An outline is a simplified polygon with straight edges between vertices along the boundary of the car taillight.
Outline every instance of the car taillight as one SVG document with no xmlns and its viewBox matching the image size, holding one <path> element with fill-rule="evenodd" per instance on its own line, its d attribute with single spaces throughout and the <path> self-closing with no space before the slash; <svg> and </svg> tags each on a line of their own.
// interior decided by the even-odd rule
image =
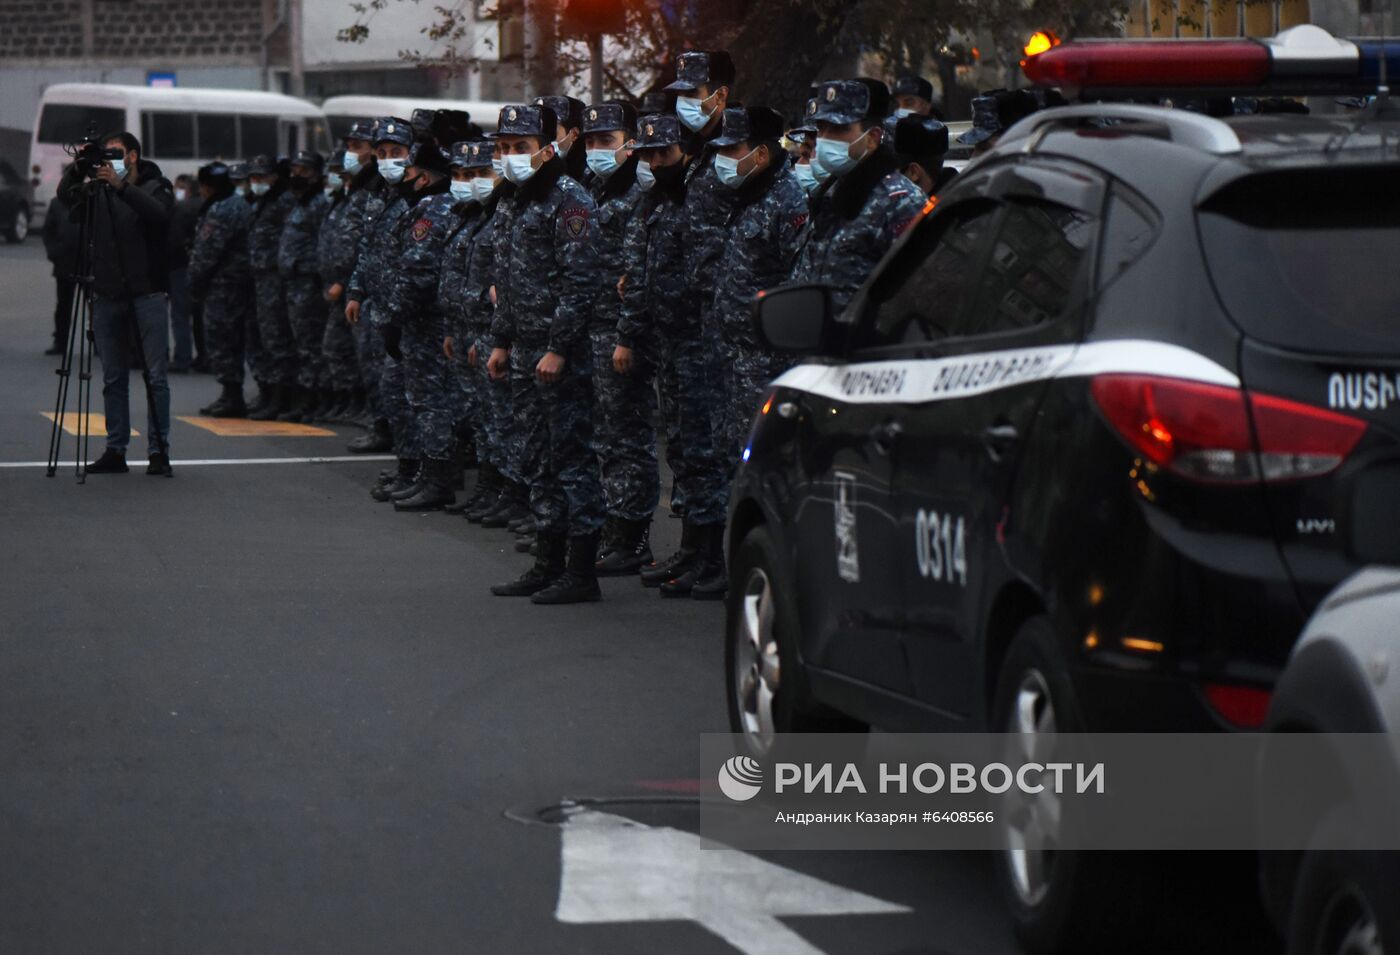
<svg viewBox="0 0 1400 955">
<path fill-rule="evenodd" d="M 1279 397 L 1242 392 L 1239 388 L 1151 376 L 1110 374 L 1095 377 L 1090 388 L 1095 401 L 1113 428 L 1144 458 L 1185 478 L 1208 483 L 1241 483 L 1297 479 L 1325 474 L 1337 468 L 1356 445 L 1367 427 L 1363 421 Z"/>
<path fill-rule="evenodd" d="M 1208 684 L 1203 685 L 1204 695 L 1212 709 L 1229 723 L 1244 729 L 1256 729 L 1262 727 L 1266 720 L 1271 698 L 1271 692 L 1259 688 L 1234 684 Z"/>
</svg>

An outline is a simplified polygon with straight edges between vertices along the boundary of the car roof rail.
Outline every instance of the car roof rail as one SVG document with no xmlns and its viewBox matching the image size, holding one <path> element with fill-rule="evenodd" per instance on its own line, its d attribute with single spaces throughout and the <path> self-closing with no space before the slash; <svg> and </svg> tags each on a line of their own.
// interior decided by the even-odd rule
<svg viewBox="0 0 1400 955">
<path fill-rule="evenodd" d="M 1024 151 L 1033 152 L 1044 137 L 1056 126 L 1073 125 L 1086 120 L 1100 119 L 1151 124 L 1166 128 L 1172 142 L 1215 155 L 1227 155 L 1242 152 L 1242 145 L 1234 130 L 1224 122 L 1201 114 L 1179 109 L 1139 104 L 1095 103 L 1052 108 L 1036 112 L 1016 123 L 1006 131 L 997 146 L 1027 138 Z"/>
</svg>

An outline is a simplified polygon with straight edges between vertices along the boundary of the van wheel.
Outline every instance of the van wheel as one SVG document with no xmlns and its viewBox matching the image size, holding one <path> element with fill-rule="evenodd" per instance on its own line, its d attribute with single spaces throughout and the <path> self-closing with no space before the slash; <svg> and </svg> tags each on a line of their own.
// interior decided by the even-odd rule
<svg viewBox="0 0 1400 955">
<path fill-rule="evenodd" d="M 785 569 L 765 528 L 751 530 L 740 545 L 732 566 L 726 618 L 725 660 L 728 714 L 731 732 L 742 737 L 749 755 L 759 758 L 771 755 L 780 733 L 865 732 L 865 725 L 810 702 L 796 652 L 798 618 L 794 594 Z"/>
<path fill-rule="evenodd" d="M 1379 851 L 1343 851 L 1309 850 L 1302 858 L 1288 922 L 1287 955 L 1397 955 L 1400 951 L 1400 912 L 1394 902 L 1395 885 L 1400 884 L 1400 853 Z M 1313 843 L 1326 846 L 1328 830 L 1341 830 L 1342 810 L 1324 820 Z"/>
<path fill-rule="evenodd" d="M 1065 850 L 1060 847 L 1062 813 L 1072 808 L 1047 793 L 1011 807 L 1002 815 L 1006 843 L 997 868 L 1016 934 L 1031 955 L 1069 955 L 1101 950 L 1119 951 L 1125 929 L 1136 922 L 1133 911 L 1141 902 L 1130 854 Z M 992 725 L 997 731 L 1015 735 L 1021 743 L 1012 758 L 1045 762 L 1053 758 L 1054 734 L 1084 732 L 1063 659 L 1048 619 L 1034 616 L 1021 626 L 1005 657 L 995 696 Z"/>
<path fill-rule="evenodd" d="M 12 219 L 4 228 L 4 234 L 6 241 L 12 244 L 23 242 L 29 234 L 29 214 L 27 210 L 21 208 L 16 210 Z"/>
</svg>

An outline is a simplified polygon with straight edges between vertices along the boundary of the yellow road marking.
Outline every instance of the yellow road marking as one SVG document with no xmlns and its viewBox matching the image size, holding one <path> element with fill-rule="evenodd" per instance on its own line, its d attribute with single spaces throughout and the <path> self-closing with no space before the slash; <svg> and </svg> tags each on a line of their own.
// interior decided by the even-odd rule
<svg viewBox="0 0 1400 955">
<path fill-rule="evenodd" d="M 82 415 L 77 412 L 67 412 L 63 417 L 62 428 L 68 435 L 81 436 Z M 105 416 L 100 413 L 92 413 L 87 417 L 88 433 L 95 436 L 106 436 L 106 425 Z M 55 420 L 56 415 L 52 412 L 42 412 L 43 416 L 51 421 Z M 139 431 L 133 428 L 131 432 L 132 436 L 139 436 Z"/>
<path fill-rule="evenodd" d="M 216 418 L 193 416 L 177 416 L 177 420 L 185 422 L 223 437 L 335 437 L 335 431 L 309 425 L 288 422 L 268 421 L 254 421 L 246 419 Z"/>
</svg>

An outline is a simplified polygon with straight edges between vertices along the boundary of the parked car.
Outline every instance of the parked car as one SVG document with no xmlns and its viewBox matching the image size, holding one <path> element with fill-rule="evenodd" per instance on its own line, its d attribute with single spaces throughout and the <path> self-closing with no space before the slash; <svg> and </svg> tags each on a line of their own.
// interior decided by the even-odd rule
<svg viewBox="0 0 1400 955">
<path fill-rule="evenodd" d="M 0 232 L 8 243 L 20 243 L 28 236 L 33 215 L 33 190 L 26 180 L 18 174 L 7 161 L 0 160 Z"/>
</svg>

